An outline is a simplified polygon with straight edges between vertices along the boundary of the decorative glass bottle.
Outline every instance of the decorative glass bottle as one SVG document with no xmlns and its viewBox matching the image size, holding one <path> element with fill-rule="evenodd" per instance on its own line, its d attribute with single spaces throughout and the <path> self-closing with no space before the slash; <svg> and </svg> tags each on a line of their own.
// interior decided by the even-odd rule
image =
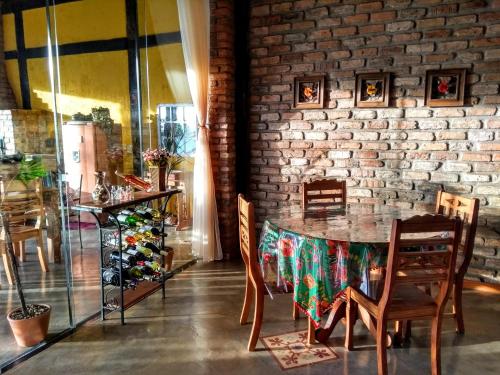
<svg viewBox="0 0 500 375">
<path fill-rule="evenodd" d="M 95 203 L 97 203 L 104 204 L 108 202 L 110 198 L 110 193 L 107 187 L 106 188 L 105 179 L 106 173 L 102 171 L 97 171 L 96 173 L 95 171 L 96 181 L 96 185 L 92 193 L 92 198 Z"/>
</svg>

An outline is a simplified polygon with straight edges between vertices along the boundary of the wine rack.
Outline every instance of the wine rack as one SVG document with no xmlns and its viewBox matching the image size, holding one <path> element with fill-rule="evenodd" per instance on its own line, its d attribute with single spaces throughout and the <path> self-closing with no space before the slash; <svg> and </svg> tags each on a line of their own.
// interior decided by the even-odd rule
<svg viewBox="0 0 500 375">
<path fill-rule="evenodd" d="M 124 276 L 125 265 L 123 259 L 125 248 L 122 239 L 129 226 L 119 221 L 117 213 L 123 209 L 130 208 L 149 203 L 156 200 L 160 202 L 160 209 L 161 217 L 164 217 L 168 201 L 175 194 L 182 191 L 178 189 L 170 189 L 160 192 L 136 192 L 133 199 L 125 201 L 112 202 L 101 204 L 90 201 L 81 203 L 73 207 L 74 210 L 88 212 L 93 215 L 97 222 L 99 233 L 100 267 L 101 320 L 105 320 L 107 312 L 120 311 L 121 324 L 125 324 L 125 305 L 124 294 L 126 290 L 136 288 L 142 280 L 133 278 L 128 282 Z M 160 270 L 152 280 L 161 284 L 163 298 L 165 298 L 165 281 L 174 276 L 172 272 Z M 159 224 L 160 233 L 157 237 L 157 247 L 161 250 L 165 249 L 165 220 L 162 219 Z M 118 270 L 118 278 L 114 284 L 104 280 L 103 273 L 112 266 Z M 118 252 L 118 260 L 114 262 L 109 261 L 113 252 Z"/>
</svg>

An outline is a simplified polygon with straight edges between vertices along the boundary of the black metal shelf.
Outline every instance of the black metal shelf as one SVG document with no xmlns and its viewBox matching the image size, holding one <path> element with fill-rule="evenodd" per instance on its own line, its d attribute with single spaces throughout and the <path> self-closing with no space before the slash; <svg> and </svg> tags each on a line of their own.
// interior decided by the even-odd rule
<svg viewBox="0 0 500 375">
<path fill-rule="evenodd" d="M 76 211 L 83 211 L 91 213 L 95 218 L 97 222 L 99 231 L 100 264 L 101 304 L 101 319 L 105 320 L 107 312 L 120 310 L 121 325 L 125 324 L 125 318 L 124 313 L 126 308 L 124 302 L 124 292 L 131 288 L 123 277 L 123 269 L 125 268 L 121 256 L 119 261 L 113 263 L 108 261 L 110 252 L 115 250 L 124 253 L 124 247 L 121 240 L 124 232 L 132 228 L 119 222 L 116 213 L 118 211 L 125 208 L 134 207 L 142 203 L 147 203 L 151 201 L 161 199 L 162 201 L 160 213 L 164 216 L 169 199 L 175 194 L 179 193 L 182 190 L 176 189 L 170 189 L 163 192 L 153 193 L 137 192 L 134 199 L 124 202 L 118 202 L 103 204 L 97 204 L 93 202 L 83 202 L 73 207 Z M 120 284 L 119 286 L 103 281 L 103 275 L 104 269 L 112 266 L 117 268 L 119 272 Z M 165 223 L 163 219 L 160 223 L 160 237 L 157 242 L 159 249 L 165 249 Z M 171 272 L 163 272 L 162 270 L 160 280 L 153 280 L 160 283 L 162 288 L 162 295 L 165 299 L 165 281 L 171 278 L 174 274 Z M 109 245 L 107 243 L 111 231 L 117 232 L 118 243 Z M 107 219 L 104 223 L 101 220 L 103 213 L 107 214 Z M 142 280 L 137 280 L 138 285 Z M 111 294 L 116 291 L 116 296 Z"/>
</svg>

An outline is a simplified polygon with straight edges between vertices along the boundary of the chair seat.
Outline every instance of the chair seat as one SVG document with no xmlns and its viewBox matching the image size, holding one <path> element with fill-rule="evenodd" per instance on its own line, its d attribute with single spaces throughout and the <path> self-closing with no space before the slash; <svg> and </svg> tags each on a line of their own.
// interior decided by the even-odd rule
<svg viewBox="0 0 500 375">
<path fill-rule="evenodd" d="M 12 225 L 9 230 L 10 230 L 11 237 L 14 242 L 18 241 L 22 241 L 26 239 L 32 238 L 38 234 L 40 230 L 40 229 L 32 226 L 18 225 Z"/>
<path fill-rule="evenodd" d="M 402 285 L 394 292 L 388 314 L 388 320 L 404 320 L 411 317 L 430 318 L 435 315 L 437 306 L 434 299 L 414 285 Z M 378 301 L 376 297 L 377 291 L 381 291 L 380 284 L 383 280 L 370 282 L 370 295 L 367 295 L 362 292 L 355 289 L 351 289 L 351 297 L 362 306 L 366 308 L 372 315 L 376 314 Z"/>
<path fill-rule="evenodd" d="M 394 294 L 389 311 L 388 320 L 398 320 L 409 317 L 419 317 L 423 318 L 427 317 L 431 317 L 435 315 L 437 306 L 434 299 L 416 286 L 412 285 L 405 285 L 398 288 Z"/>
</svg>

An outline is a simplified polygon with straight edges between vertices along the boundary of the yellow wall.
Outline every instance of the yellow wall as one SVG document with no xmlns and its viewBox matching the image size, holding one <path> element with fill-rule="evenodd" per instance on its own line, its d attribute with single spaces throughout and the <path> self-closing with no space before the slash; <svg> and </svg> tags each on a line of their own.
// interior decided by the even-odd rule
<svg viewBox="0 0 500 375">
<path fill-rule="evenodd" d="M 14 14 L 7 14 L 3 16 L 3 28 L 4 50 L 7 51 L 12 51 L 17 49 L 16 42 L 15 27 Z"/>
<path fill-rule="evenodd" d="M 130 106 L 128 75 L 128 59 L 127 50 L 110 52 L 90 53 L 60 56 L 61 95 L 58 96 L 58 110 L 67 118 L 78 112 L 89 113 L 92 107 L 109 107 L 114 122 L 122 124 L 123 143 L 126 151 L 131 151 Z M 84 0 L 57 5 L 55 11 L 57 26 L 57 41 L 61 44 L 126 37 L 125 0 Z M 157 105 L 162 103 L 190 102 L 181 44 L 173 44 L 148 48 L 148 58 L 150 83 L 149 87 L 151 105 L 148 110 L 145 69 L 146 59 L 145 49 L 141 49 L 141 78 L 143 94 L 143 115 L 144 123 L 150 114 L 155 113 Z M 179 31 L 176 0 L 139 0 L 138 5 L 139 29 L 143 35 L 147 25 L 148 34 Z M 53 110 L 52 97 L 49 80 L 48 62 L 47 58 L 33 58 L 27 60 L 32 108 Z M 43 47 L 47 45 L 46 20 L 45 8 L 40 8 L 23 11 L 25 42 L 26 48 Z M 4 14 L 3 19 L 4 34 L 6 51 L 16 50 L 16 40 L 13 14 Z M 7 60 L 6 65 L 8 78 L 19 105 L 21 105 L 20 82 L 17 60 Z M 132 168 L 132 158 L 126 158 L 125 171 L 130 172 Z M 154 143 L 156 139 L 156 128 L 154 128 Z M 148 14 L 145 18 L 144 9 Z"/>
</svg>

